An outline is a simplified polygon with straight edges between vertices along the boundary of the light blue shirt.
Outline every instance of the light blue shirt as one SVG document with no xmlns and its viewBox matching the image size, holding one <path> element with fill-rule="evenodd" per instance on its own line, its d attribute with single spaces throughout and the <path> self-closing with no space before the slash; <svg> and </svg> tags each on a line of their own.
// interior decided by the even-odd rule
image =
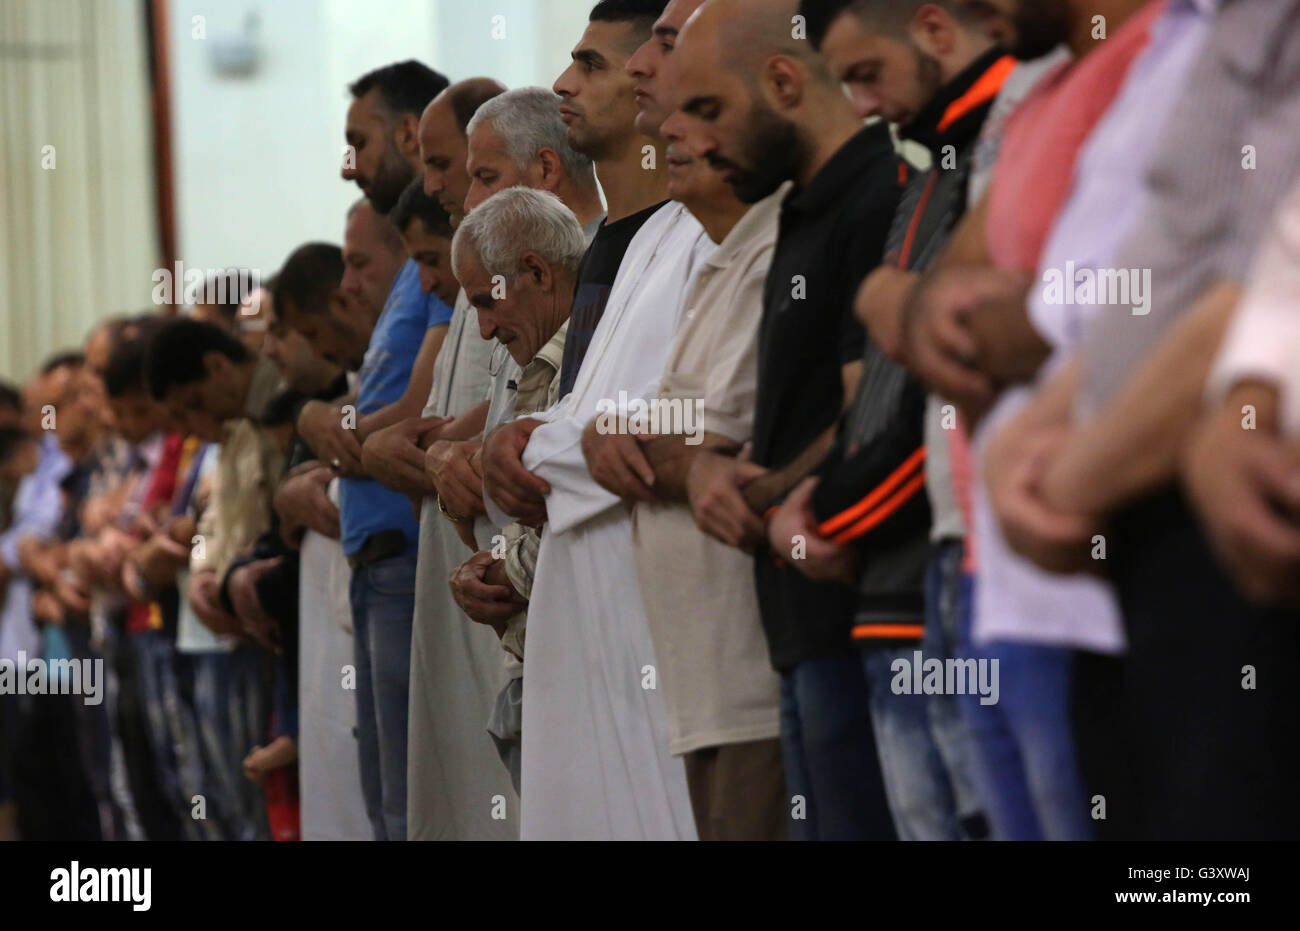
<svg viewBox="0 0 1300 931">
<path fill-rule="evenodd" d="M 431 327 L 449 323 L 453 311 L 434 294 L 425 294 L 420 290 L 418 266 L 409 259 L 399 272 L 372 335 L 360 373 L 356 406 L 358 414 L 372 413 L 401 398 L 407 386 L 426 331 Z M 347 555 L 355 555 L 370 535 L 397 528 L 405 533 L 411 547 L 415 547 L 419 529 L 407 497 L 389 489 L 374 480 L 340 478 L 340 513 L 343 547 Z"/>
<path fill-rule="evenodd" d="M 15 494 L 12 525 L 0 536 L 0 558 L 11 573 L 4 595 L 3 613 L 0 617 L 0 658 L 16 660 L 18 651 L 22 650 L 35 657 L 39 648 L 39 642 L 31 612 L 32 584 L 22 571 L 17 552 L 19 542 L 26 537 L 48 539 L 53 535 L 62 516 L 62 496 L 59 485 L 73 467 L 73 463 L 60 447 L 53 432 L 45 432 L 40 443 L 40 458 L 36 469 L 21 481 Z"/>
</svg>

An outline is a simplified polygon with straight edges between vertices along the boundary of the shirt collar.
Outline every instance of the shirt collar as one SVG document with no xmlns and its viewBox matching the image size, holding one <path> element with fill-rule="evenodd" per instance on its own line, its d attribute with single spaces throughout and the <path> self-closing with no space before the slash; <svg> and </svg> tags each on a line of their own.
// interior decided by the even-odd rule
<svg viewBox="0 0 1300 931">
<path fill-rule="evenodd" d="M 792 189 L 783 205 L 783 213 L 793 212 L 815 214 L 827 211 L 842 200 L 871 162 L 883 155 L 893 156 L 893 144 L 888 126 L 883 120 L 864 127 L 847 141 L 827 162 L 806 187 Z"/>
<path fill-rule="evenodd" d="M 793 185 L 786 181 L 777 191 L 752 205 L 707 259 L 705 265 L 715 269 L 724 269 L 737 259 L 754 238 L 762 234 L 765 229 L 771 229 L 774 237 L 775 221 L 779 215 L 781 204 Z"/>
<path fill-rule="evenodd" d="M 523 373 L 526 377 L 540 365 L 545 365 L 556 371 L 560 369 L 565 345 L 565 341 L 570 320 L 566 320 L 528 364 L 523 368 Z"/>
<path fill-rule="evenodd" d="M 262 417 L 266 407 L 278 388 L 280 380 L 279 372 L 274 363 L 266 357 L 257 356 L 244 407 L 244 415 L 255 423 Z"/>
<path fill-rule="evenodd" d="M 1007 78 L 1018 64 L 1014 58 L 995 48 L 980 56 L 950 82 L 939 90 L 933 97 L 899 133 L 902 138 L 910 139 L 936 152 L 942 145 L 974 137 Z"/>
</svg>

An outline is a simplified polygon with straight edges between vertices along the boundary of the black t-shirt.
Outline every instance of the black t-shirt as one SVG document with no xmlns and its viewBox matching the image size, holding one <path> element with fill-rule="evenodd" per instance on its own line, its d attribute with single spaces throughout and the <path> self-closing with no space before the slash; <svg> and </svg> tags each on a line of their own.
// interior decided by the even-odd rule
<svg viewBox="0 0 1300 931">
<path fill-rule="evenodd" d="M 841 147 L 806 188 L 793 190 L 782 205 L 778 238 L 764 293 L 764 306 L 759 335 L 758 389 L 753 438 L 753 461 L 772 469 L 788 464 L 838 420 L 843 404 L 842 366 L 863 358 L 866 335 L 853 316 L 853 304 L 860 282 L 879 264 L 900 195 L 900 164 L 887 127 L 882 122 L 865 128 Z M 851 649 L 849 630 L 857 594 L 852 586 L 813 582 L 788 565 L 779 567 L 770 552 L 756 557 L 756 577 L 762 617 L 774 668 L 783 671 L 800 662 Z"/>
<path fill-rule="evenodd" d="M 603 224 L 594 237 L 579 267 L 561 367 L 559 396 L 563 398 L 571 392 L 581 366 L 606 306 L 614 282 L 630 242 L 646 221 L 668 202 L 661 202 L 615 222 Z"/>
</svg>

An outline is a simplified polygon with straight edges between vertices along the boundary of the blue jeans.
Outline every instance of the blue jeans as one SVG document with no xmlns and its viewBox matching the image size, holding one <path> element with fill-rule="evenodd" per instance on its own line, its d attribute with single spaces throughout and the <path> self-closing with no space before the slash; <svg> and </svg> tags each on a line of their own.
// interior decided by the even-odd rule
<svg viewBox="0 0 1300 931">
<path fill-rule="evenodd" d="M 985 807 L 976 776 L 975 752 L 968 725 L 962 714 L 958 695 L 930 695 L 928 706 L 930 730 L 938 746 L 955 801 L 957 813 L 963 826 L 963 836 L 972 839 L 984 839 L 989 835 Z M 966 600 L 969 582 L 961 569 L 965 548 L 963 540 L 944 540 L 935 545 L 926 573 L 925 586 L 926 619 L 922 649 L 925 656 L 947 659 L 961 656 L 964 618 L 968 610 Z"/>
<path fill-rule="evenodd" d="M 929 710 L 933 696 L 922 694 L 895 694 L 890 686 L 896 673 L 890 668 L 895 659 L 903 658 L 911 667 L 918 644 L 910 643 L 862 649 L 862 662 L 870 694 L 870 710 L 890 812 L 900 840 L 960 840 L 965 836 L 957 813 L 955 798 L 938 744 L 932 731 Z"/>
<path fill-rule="evenodd" d="M 896 839 L 886 799 L 869 707 L 868 687 L 861 657 L 855 651 L 831 657 L 804 661 L 781 674 L 781 737 L 787 785 L 792 797 L 791 840 L 841 840 Z"/>
<path fill-rule="evenodd" d="M 416 570 L 416 549 L 412 546 L 402 555 L 373 563 L 353 572 L 350 587 L 354 634 L 359 759 L 363 794 L 376 840 L 406 840 L 406 813 L 408 709 L 410 677 L 410 654 Z"/>
<path fill-rule="evenodd" d="M 981 705 L 977 695 L 962 696 L 960 705 L 976 750 L 976 771 L 996 840 L 1090 840 L 1094 835 L 1087 798 L 1076 758 L 1071 715 L 1071 650 L 1000 640 L 980 649 L 969 644 L 972 585 L 968 578 L 963 625 L 964 654 L 977 659 L 985 657 L 999 664 L 1000 696 L 996 705 Z"/>
<path fill-rule="evenodd" d="M 211 826 L 192 818 L 192 800 L 203 792 L 202 762 L 193 710 L 185 696 L 181 676 L 185 673 L 175 649 L 175 640 L 159 629 L 129 635 L 136 649 L 150 735 L 157 770 L 165 797 L 175 808 L 187 839 L 218 839 Z"/>
<path fill-rule="evenodd" d="M 193 669 L 195 716 L 201 753 L 208 823 L 215 825 L 223 840 L 252 840 L 266 837 L 263 794 L 243 776 L 242 761 L 252 748 L 262 742 L 265 699 L 260 649 L 241 645 L 234 650 L 193 653 L 186 656 Z"/>
<path fill-rule="evenodd" d="M 100 681 L 100 703 L 89 705 L 80 696 L 71 702 L 78 733 L 78 749 L 83 770 L 86 776 L 98 810 L 102 837 L 106 839 L 115 839 L 120 818 L 115 808 L 111 783 L 111 753 L 112 741 L 108 697 L 108 685 L 106 677 Z M 108 665 L 104 658 L 92 645 L 90 627 L 73 623 L 64 629 L 73 661 L 99 663 L 102 669 L 107 669 Z"/>
</svg>

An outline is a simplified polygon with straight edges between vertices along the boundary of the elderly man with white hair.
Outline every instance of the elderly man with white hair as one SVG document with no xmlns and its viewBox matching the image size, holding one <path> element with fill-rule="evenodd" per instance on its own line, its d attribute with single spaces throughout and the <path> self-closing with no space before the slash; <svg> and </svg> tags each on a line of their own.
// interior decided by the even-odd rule
<svg viewBox="0 0 1300 931">
<path fill-rule="evenodd" d="M 425 454 L 426 473 L 436 497 L 426 498 L 423 512 L 412 644 L 408 742 L 408 835 L 413 839 L 512 839 L 518 836 L 517 801 L 509 780 L 483 727 L 511 673 L 503 671 L 501 646 L 489 627 L 469 623 L 448 589 L 447 579 L 478 545 L 473 530 L 484 510 L 475 463 L 491 398 L 501 401 L 520 375 L 520 368 L 496 339 L 480 340 L 477 313 L 462 293 L 456 311 L 464 317 L 460 332 L 455 319 L 447 341 L 460 349 L 445 349 L 435 365 L 435 388 L 468 378 L 467 366 L 483 365 L 481 401 L 440 432 Z M 518 184 L 552 192 L 595 233 L 602 218 L 591 162 L 571 148 L 559 110 L 559 97 L 544 88 L 522 88 L 497 95 L 481 104 L 466 127 L 466 174 L 472 167 L 478 177 L 464 186 L 466 212 L 481 205 L 492 193 Z M 518 739 L 518 727 L 498 721 L 494 729 Z M 498 531 L 480 520 L 485 543 Z M 488 351 L 474 354 L 466 344 L 472 343 Z M 426 414 L 445 410 L 432 403 Z"/>
<path fill-rule="evenodd" d="M 489 428 L 511 417 L 546 409 L 558 401 L 559 373 L 578 268 L 588 244 L 574 214 L 551 193 L 515 186 L 493 196 L 471 211 L 452 242 L 452 265 L 477 313 L 482 336 L 504 344 L 519 372 L 493 401 L 487 422 Z M 513 521 L 497 534 L 497 524 L 480 520 L 476 529 L 485 545 L 455 570 L 449 583 L 455 599 L 473 620 L 494 629 L 506 654 L 509 681 L 499 695 L 489 729 L 518 792 L 520 781 L 522 685 L 526 612 L 540 541 L 540 530 Z"/>
</svg>

